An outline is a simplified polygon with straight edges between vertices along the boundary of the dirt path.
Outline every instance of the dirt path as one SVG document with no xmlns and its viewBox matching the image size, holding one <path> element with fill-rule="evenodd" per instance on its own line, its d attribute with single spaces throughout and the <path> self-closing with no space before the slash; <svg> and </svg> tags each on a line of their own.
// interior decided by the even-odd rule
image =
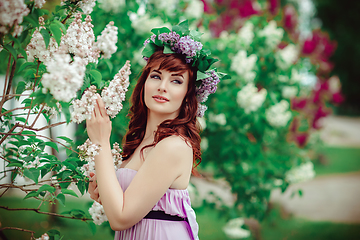
<svg viewBox="0 0 360 240">
<path fill-rule="evenodd" d="M 271 195 L 271 202 L 278 203 L 280 204 L 285 212 L 292 214 L 295 216 L 317 221 L 327 221 L 349 223 L 360 223 L 360 172 L 355 172 L 355 173 L 336 175 L 322 176 L 307 182 L 297 184 L 292 186 L 282 195 L 279 190 L 273 191 Z M 302 189 L 303 195 L 301 198 L 297 193 L 292 199 L 291 196 L 292 192 L 297 190 Z"/>
</svg>

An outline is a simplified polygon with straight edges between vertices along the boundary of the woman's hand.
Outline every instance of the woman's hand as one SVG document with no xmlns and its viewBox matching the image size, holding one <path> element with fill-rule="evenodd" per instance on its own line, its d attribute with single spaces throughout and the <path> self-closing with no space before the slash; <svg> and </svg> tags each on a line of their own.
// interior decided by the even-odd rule
<svg viewBox="0 0 360 240">
<path fill-rule="evenodd" d="M 98 187 L 97 188 L 96 175 L 92 172 L 90 172 L 90 181 L 88 189 L 88 191 L 90 195 L 91 199 L 95 200 L 96 201 L 101 204 L 102 204 L 100 198 Z"/>
<path fill-rule="evenodd" d="M 104 103 L 101 98 L 99 94 L 97 94 L 98 98 L 97 100 L 97 104 L 95 104 L 95 107 L 90 120 L 86 119 L 86 124 L 87 132 L 91 142 L 95 144 L 105 144 L 109 142 L 111 131 L 112 128 L 110 119 L 106 111 Z"/>
</svg>

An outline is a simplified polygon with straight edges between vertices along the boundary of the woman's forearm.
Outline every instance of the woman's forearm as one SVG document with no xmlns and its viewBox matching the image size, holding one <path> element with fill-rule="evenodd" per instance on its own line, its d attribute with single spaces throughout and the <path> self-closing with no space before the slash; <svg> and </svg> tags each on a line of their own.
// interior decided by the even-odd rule
<svg viewBox="0 0 360 240">
<path fill-rule="evenodd" d="M 95 166 L 97 178 L 97 182 L 101 199 L 105 212 L 110 224 L 113 229 L 119 229 L 124 228 L 124 222 L 122 217 L 123 207 L 123 191 L 118 181 L 116 176 L 109 142 L 104 142 L 106 143 L 101 143 L 101 149 L 99 153 L 95 158 Z"/>
</svg>

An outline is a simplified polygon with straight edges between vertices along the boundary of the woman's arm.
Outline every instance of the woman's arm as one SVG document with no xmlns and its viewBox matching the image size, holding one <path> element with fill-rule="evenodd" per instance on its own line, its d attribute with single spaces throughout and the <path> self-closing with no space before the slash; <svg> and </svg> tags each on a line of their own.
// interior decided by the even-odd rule
<svg viewBox="0 0 360 240">
<path fill-rule="evenodd" d="M 132 226 L 142 219 L 154 206 L 178 177 L 184 174 L 190 174 L 192 165 L 192 148 L 181 138 L 177 136 L 172 136 L 164 139 L 157 144 L 148 154 L 143 164 L 125 192 L 123 192 L 115 174 L 111 152 L 109 140 L 111 129 L 111 124 L 104 107 L 102 100 L 98 99 L 98 104 L 95 108 L 95 113 L 92 119 L 86 123 L 90 140 L 94 143 L 100 143 L 102 149 L 99 154 L 95 158 L 95 164 L 98 187 L 104 209 L 113 230 L 123 230 Z"/>
</svg>

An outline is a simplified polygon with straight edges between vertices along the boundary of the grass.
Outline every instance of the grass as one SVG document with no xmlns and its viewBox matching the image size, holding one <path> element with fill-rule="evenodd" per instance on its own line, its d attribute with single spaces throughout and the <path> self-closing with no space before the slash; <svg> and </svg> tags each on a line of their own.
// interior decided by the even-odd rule
<svg viewBox="0 0 360 240">
<path fill-rule="evenodd" d="M 328 147 L 324 147 L 321 151 L 324 157 L 324 164 L 315 163 L 315 171 L 317 175 L 326 175 L 331 174 L 346 173 L 351 172 L 360 171 L 360 148 L 350 148 Z"/>
</svg>

